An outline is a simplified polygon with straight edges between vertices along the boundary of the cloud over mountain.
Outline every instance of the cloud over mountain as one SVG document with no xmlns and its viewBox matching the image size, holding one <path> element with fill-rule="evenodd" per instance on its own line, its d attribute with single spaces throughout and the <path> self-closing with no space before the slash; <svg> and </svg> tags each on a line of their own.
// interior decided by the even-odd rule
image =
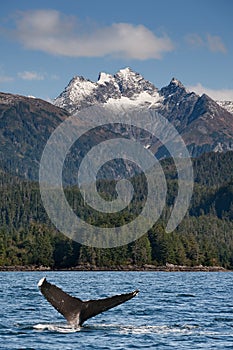
<svg viewBox="0 0 233 350">
<path fill-rule="evenodd" d="M 41 74 L 34 71 L 23 71 L 18 73 L 18 77 L 19 77 L 24 80 L 44 80 L 44 75 Z"/>
<path fill-rule="evenodd" d="M 233 89 L 212 89 L 204 86 L 200 83 L 197 84 L 192 86 L 190 86 L 188 87 L 190 91 L 193 91 L 200 95 L 201 95 L 204 93 L 208 95 L 213 99 L 216 100 L 220 100 L 233 101 Z"/>
<path fill-rule="evenodd" d="M 189 46 L 196 48 L 204 47 L 205 48 L 212 52 L 216 52 L 225 54 L 226 52 L 227 54 L 227 49 L 223 42 L 221 37 L 217 35 L 213 35 L 208 33 L 206 36 L 202 36 L 196 33 L 194 33 L 186 35 L 185 39 Z"/>
<path fill-rule="evenodd" d="M 140 60 L 153 59 L 160 59 L 164 53 L 174 50 L 174 46 L 170 38 L 166 35 L 160 36 L 155 35 L 152 31 L 143 25 L 136 25 L 129 23 L 117 23 L 107 26 L 86 25 L 73 16 L 66 16 L 55 10 L 35 10 L 31 11 L 20 12 L 16 21 L 15 37 L 26 49 L 38 50 L 52 54 L 73 57 L 98 57 L 109 56 Z"/>
</svg>

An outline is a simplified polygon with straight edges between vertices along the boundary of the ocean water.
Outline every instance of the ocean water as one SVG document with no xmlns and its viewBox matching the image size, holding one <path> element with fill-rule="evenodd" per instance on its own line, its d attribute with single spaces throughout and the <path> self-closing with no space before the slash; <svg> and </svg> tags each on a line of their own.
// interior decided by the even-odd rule
<svg viewBox="0 0 233 350">
<path fill-rule="evenodd" d="M 233 273 L 177 272 L 173 273 L 159 272 L 0 272 L 0 349 L 35 349 L 52 350 L 59 349 L 63 350 L 74 349 L 162 349 L 192 350 L 203 349 L 233 349 Z M 74 329 L 66 324 L 65 320 L 43 297 L 38 290 L 37 283 L 44 276 L 51 282 L 61 287 L 67 292 L 82 299 L 94 299 L 131 291 L 137 288 L 141 291 L 138 296 L 115 308 L 86 321 L 81 328 Z"/>
</svg>

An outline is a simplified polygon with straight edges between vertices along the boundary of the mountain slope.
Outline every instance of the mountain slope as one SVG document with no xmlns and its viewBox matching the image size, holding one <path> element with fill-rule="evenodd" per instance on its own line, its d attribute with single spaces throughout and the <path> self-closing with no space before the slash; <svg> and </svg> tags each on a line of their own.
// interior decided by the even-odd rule
<svg viewBox="0 0 233 350">
<path fill-rule="evenodd" d="M 70 116 L 69 112 L 43 100 L 39 99 L 4 93 L 0 93 L 0 141 L 1 145 L 0 154 L 0 168 L 6 173 L 26 179 L 33 180 L 38 180 L 40 160 L 45 146 L 51 134 L 64 120 Z M 77 170 L 84 154 L 94 145 L 104 141 L 106 136 L 100 129 L 95 129 L 90 136 L 87 132 L 72 149 L 67 156 L 63 171 L 63 179 L 65 183 L 75 183 L 77 180 Z M 116 137 L 118 135 L 108 129 L 108 138 Z M 81 121 L 77 117 L 76 124 L 80 126 Z"/>
<path fill-rule="evenodd" d="M 38 174 L 39 162 L 45 145 L 50 135 L 53 131 L 63 120 L 69 116 L 69 113 L 43 100 L 16 95 L 0 93 L 0 140 L 1 144 L 0 155 L 0 166 L 7 172 L 27 178 L 32 179 L 38 179 Z"/>
</svg>

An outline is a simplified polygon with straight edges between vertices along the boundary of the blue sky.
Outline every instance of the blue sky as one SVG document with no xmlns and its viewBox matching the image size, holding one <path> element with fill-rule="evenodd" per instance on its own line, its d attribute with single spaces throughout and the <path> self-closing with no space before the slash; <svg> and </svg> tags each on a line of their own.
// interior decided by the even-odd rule
<svg viewBox="0 0 233 350">
<path fill-rule="evenodd" d="M 197 0 L 193 1 L 183 0 L 119 0 L 115 1 L 105 0 L 42 0 L 38 1 L 24 0 L 9 0 L 1 4 L 0 23 L 0 41 L 1 45 L 0 68 L 0 91 L 34 96 L 46 99 L 53 99 L 61 92 L 75 74 L 96 81 L 101 70 L 114 75 L 119 69 L 129 66 L 152 82 L 159 88 L 168 84 L 173 77 L 179 79 L 184 85 L 200 94 L 205 92 L 215 99 L 233 100 L 233 0 Z"/>
</svg>

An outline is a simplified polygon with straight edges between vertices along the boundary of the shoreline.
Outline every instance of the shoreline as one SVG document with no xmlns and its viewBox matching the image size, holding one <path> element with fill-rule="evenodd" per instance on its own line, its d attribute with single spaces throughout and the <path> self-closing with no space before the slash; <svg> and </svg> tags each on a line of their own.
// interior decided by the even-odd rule
<svg viewBox="0 0 233 350">
<path fill-rule="evenodd" d="M 100 271 L 112 271 L 112 272 L 116 271 L 128 272 L 132 271 L 145 272 L 228 272 L 232 271 L 220 266 L 205 266 L 201 265 L 195 266 L 188 266 L 168 264 L 164 266 L 160 266 L 150 265 L 146 264 L 142 266 L 132 265 L 122 265 L 110 267 L 98 267 L 94 265 L 87 264 L 85 265 L 79 265 L 74 267 L 68 268 L 53 268 L 44 266 L 30 265 L 22 266 L 18 265 L 12 266 L 0 266 L 0 272 L 34 272 L 39 271 L 37 272 L 44 271 L 49 272 L 62 271 L 66 271 L 70 272 L 75 271 L 83 271 L 87 272 Z"/>
</svg>

